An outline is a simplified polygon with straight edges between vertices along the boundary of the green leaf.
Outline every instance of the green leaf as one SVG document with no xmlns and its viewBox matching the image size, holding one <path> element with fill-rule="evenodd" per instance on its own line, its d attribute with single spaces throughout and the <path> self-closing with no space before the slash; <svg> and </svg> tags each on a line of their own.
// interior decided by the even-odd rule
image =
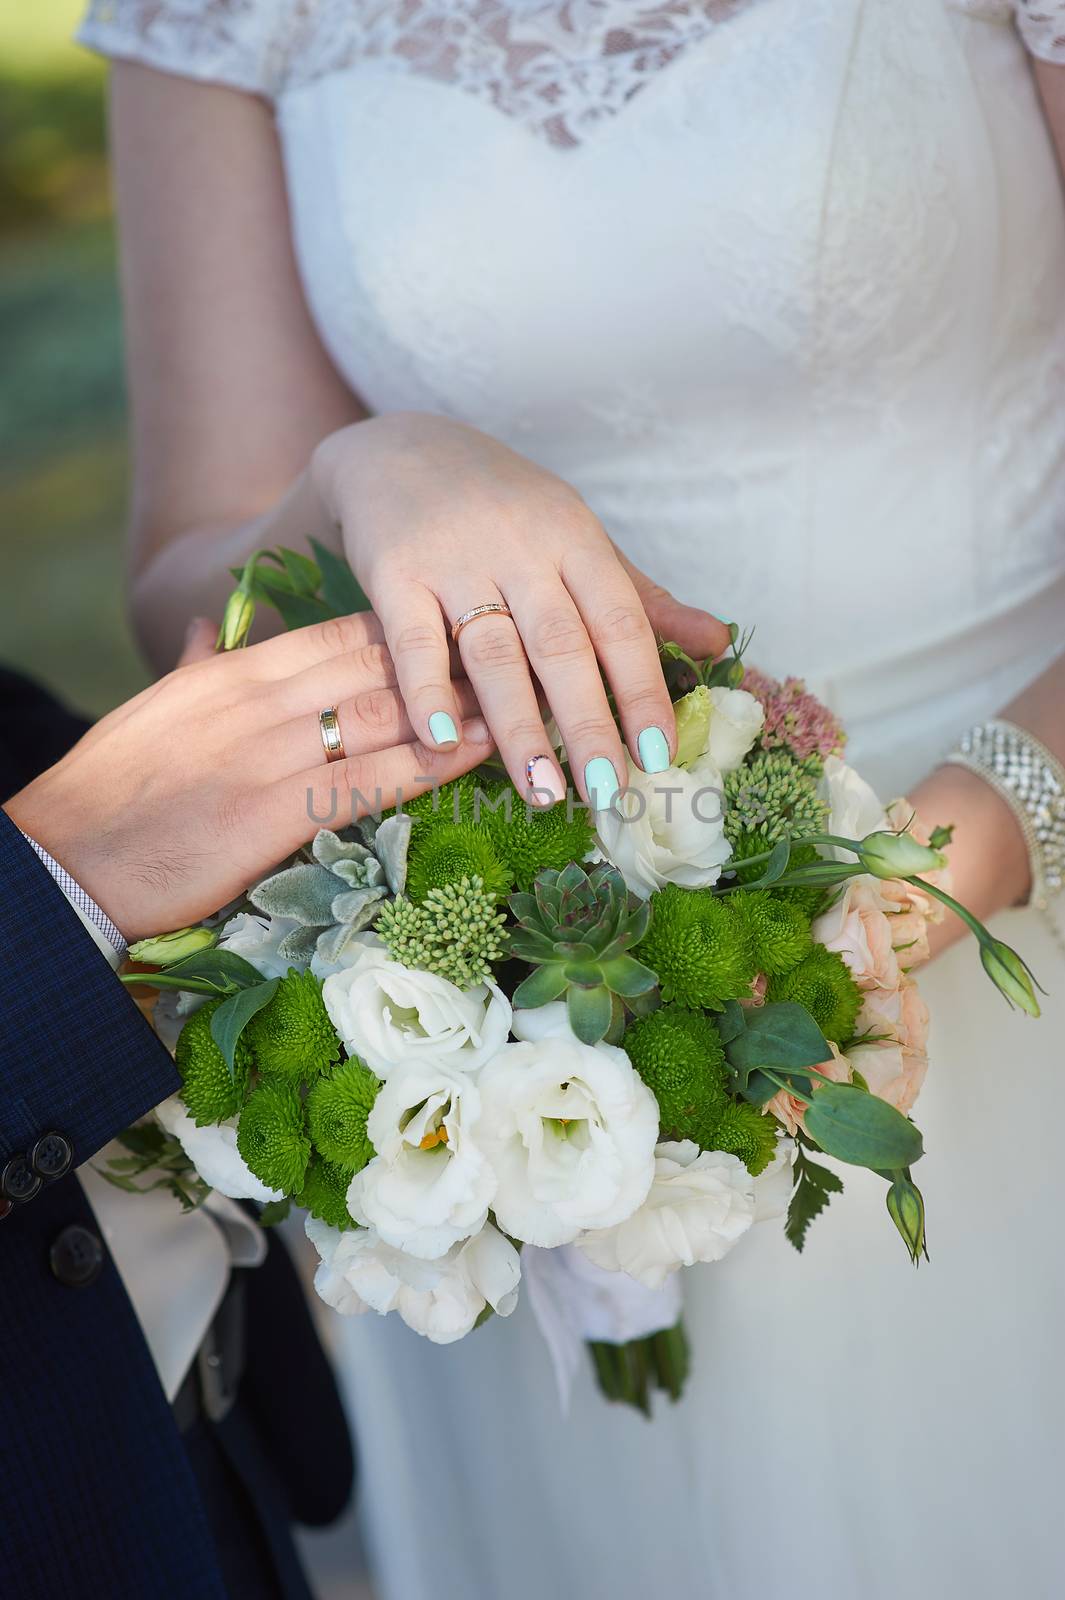
<svg viewBox="0 0 1065 1600">
<path fill-rule="evenodd" d="M 538 968 L 521 981 L 513 996 L 514 1008 L 535 1008 L 556 1000 L 566 991 L 567 981 L 564 973 L 559 965 L 545 965 Z"/>
<path fill-rule="evenodd" d="M 613 1006 L 610 992 L 604 985 L 596 988 L 584 988 L 570 987 L 567 992 L 568 1017 L 572 1030 L 582 1042 L 591 1045 L 601 1040 L 609 1029 L 612 1018 Z"/>
<path fill-rule="evenodd" d="M 282 546 L 278 552 L 296 593 L 307 596 L 315 596 L 322 582 L 322 574 L 318 565 L 307 556 Z"/>
<path fill-rule="evenodd" d="M 785 1236 L 797 1251 L 802 1251 L 809 1225 L 827 1206 L 832 1194 L 843 1192 L 843 1181 L 835 1172 L 811 1160 L 800 1145 L 796 1160 L 796 1183 L 790 1202 L 785 1225 Z"/>
<path fill-rule="evenodd" d="M 258 1218 L 260 1224 L 265 1227 L 276 1226 L 285 1220 L 290 1212 L 292 1204 L 291 1197 L 286 1196 L 279 1200 L 266 1202 L 261 1208 Z"/>
<path fill-rule="evenodd" d="M 740 888 L 740 893 L 774 884 L 782 877 L 788 868 L 792 843 L 790 837 L 785 837 L 776 844 L 769 854 L 769 858 L 760 876 L 752 880 L 743 882 Z"/>
<path fill-rule="evenodd" d="M 817 1066 L 831 1057 L 831 1049 L 810 1013 L 799 1002 L 785 1001 L 750 1009 L 744 1017 L 745 1030 L 726 1041 L 726 1056 L 739 1092 L 745 1094 L 752 1073 L 763 1066 L 782 1071 Z M 730 1013 L 731 1026 L 736 1018 Z"/>
<path fill-rule="evenodd" d="M 231 1080 L 234 1075 L 235 1053 L 238 1040 L 246 1024 L 272 1000 L 281 980 L 276 977 L 254 987 L 242 989 L 223 1002 L 213 1014 L 210 1021 L 210 1033 L 223 1055 L 229 1068 Z"/>
<path fill-rule="evenodd" d="M 826 1153 L 849 1164 L 868 1167 L 874 1170 L 905 1168 L 923 1155 L 923 1142 L 919 1130 L 897 1110 L 884 1101 L 851 1084 L 824 1083 L 816 1090 L 804 1117 L 806 1132 Z"/>
<path fill-rule="evenodd" d="M 168 968 L 166 975 L 168 979 L 179 980 L 192 978 L 214 983 L 230 992 L 239 988 L 254 987 L 262 982 L 262 975 L 251 964 L 235 953 L 217 948 L 199 952 Z M 156 974 L 152 981 L 157 981 L 160 975 Z"/>
<path fill-rule="evenodd" d="M 741 1035 L 746 1030 L 746 1014 L 744 1008 L 734 998 L 726 1001 L 720 1014 L 714 1019 L 722 1042 L 726 1046 Z"/>
<path fill-rule="evenodd" d="M 321 592 L 325 604 L 334 615 L 341 616 L 372 610 L 371 604 L 347 562 L 317 541 L 312 539 L 309 544 L 321 570 Z"/>
<path fill-rule="evenodd" d="M 328 606 L 316 597 L 278 591 L 273 591 L 268 600 L 274 606 L 281 616 L 286 628 L 291 631 L 306 626 L 317 624 L 330 619 L 332 613 Z"/>
</svg>

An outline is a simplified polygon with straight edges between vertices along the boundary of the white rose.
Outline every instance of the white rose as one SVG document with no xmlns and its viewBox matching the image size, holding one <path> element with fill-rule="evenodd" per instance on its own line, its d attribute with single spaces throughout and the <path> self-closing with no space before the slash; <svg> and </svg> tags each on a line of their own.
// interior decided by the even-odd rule
<svg viewBox="0 0 1065 1600">
<path fill-rule="evenodd" d="M 492 981 L 462 990 L 442 977 L 409 968 L 390 959 L 385 948 L 375 945 L 361 950 L 353 965 L 324 979 L 323 998 L 328 1014 L 349 1052 L 358 1055 L 382 1079 L 399 1065 L 417 1060 L 436 1062 L 464 1072 L 473 1072 L 489 1060 L 506 1041 L 510 1029 L 511 1003 Z"/>
<path fill-rule="evenodd" d="M 829 806 L 829 816 L 825 831 L 843 837 L 859 840 L 871 833 L 887 829 L 888 823 L 884 808 L 871 786 L 851 767 L 838 757 L 829 755 L 824 761 L 823 790 Z M 852 852 L 836 848 L 833 854 L 851 863 L 854 859 Z"/>
<path fill-rule="evenodd" d="M 378 1094 L 367 1121 L 367 1133 L 378 1154 L 352 1179 L 347 1196 L 348 1209 L 357 1221 L 375 1229 L 384 1241 L 420 1258 L 435 1259 L 484 1226 L 496 1186 L 493 1169 L 473 1138 L 482 1102 L 473 1080 L 442 1066 L 417 1061 L 392 1072 Z"/>
<path fill-rule="evenodd" d="M 763 704 L 745 690 L 720 686 L 709 689 L 711 709 L 708 739 L 703 756 L 690 765 L 690 770 L 699 771 L 706 762 L 720 774 L 728 773 L 739 767 L 761 733 L 765 715 Z"/>
<path fill-rule="evenodd" d="M 539 1007 L 514 1009 L 511 1030 L 514 1037 L 520 1041 L 536 1043 L 549 1038 L 565 1038 L 573 1040 L 577 1038 L 569 1022 L 568 1007 L 564 1001 L 553 1001 Z"/>
<path fill-rule="evenodd" d="M 645 899 L 669 881 L 692 889 L 714 885 L 732 851 L 724 836 L 721 775 L 706 756 L 692 769 L 671 768 L 659 774 L 645 774 L 629 760 L 627 786 L 614 805 L 595 814 L 596 833 L 604 856 L 620 870 L 630 890 Z"/>
<path fill-rule="evenodd" d="M 372 1231 L 360 1228 L 343 1233 L 308 1218 L 306 1230 L 323 1259 L 315 1275 L 315 1287 L 322 1299 L 342 1313 L 357 1314 L 371 1309 L 382 1315 L 395 1310 L 408 1326 L 436 1343 L 451 1343 L 470 1332 L 487 1305 L 501 1316 L 509 1316 L 517 1303 L 520 1263 L 517 1251 L 491 1224 L 435 1261 L 423 1261 L 385 1243 Z"/>
<path fill-rule="evenodd" d="M 217 1192 L 232 1199 L 245 1199 L 266 1202 L 283 1198 L 282 1192 L 268 1189 L 250 1170 L 237 1149 L 237 1118 L 217 1125 L 197 1126 L 178 1096 L 173 1096 L 155 1108 L 155 1115 L 165 1130 L 177 1138 L 202 1179 Z"/>
<path fill-rule="evenodd" d="M 626 1052 L 611 1045 L 590 1046 L 559 1036 L 536 1043 L 508 1044 L 481 1075 L 482 1119 L 478 1139 L 493 1165 L 499 1183 L 493 1207 L 502 1229 L 525 1242 L 551 1247 L 574 1240 L 582 1229 L 609 1226 L 628 1216 L 644 1200 L 653 1176 L 658 1123 L 657 1102 L 632 1067 Z"/>
<path fill-rule="evenodd" d="M 601 1269 L 624 1272 L 649 1288 L 657 1290 L 677 1267 L 721 1260 L 755 1221 L 755 1182 L 738 1156 L 721 1152 L 701 1151 L 692 1140 L 660 1143 L 655 1153 L 654 1178 L 645 1202 L 631 1216 L 612 1227 L 583 1234 L 576 1243 Z"/>
<path fill-rule="evenodd" d="M 279 916 L 272 917 L 262 913 L 239 912 L 224 924 L 218 947 L 241 957 L 257 970 L 264 979 L 286 976 L 290 968 L 297 964 L 278 955 L 278 947 L 285 936 L 300 925 L 293 919 Z"/>
</svg>

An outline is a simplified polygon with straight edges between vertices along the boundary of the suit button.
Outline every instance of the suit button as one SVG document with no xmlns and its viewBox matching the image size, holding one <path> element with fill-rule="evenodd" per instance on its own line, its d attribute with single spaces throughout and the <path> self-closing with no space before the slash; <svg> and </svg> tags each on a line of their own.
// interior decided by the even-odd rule
<svg viewBox="0 0 1065 1600">
<path fill-rule="evenodd" d="M 101 1240 L 95 1233 L 80 1225 L 74 1224 L 64 1229 L 58 1236 L 51 1247 L 49 1259 L 52 1273 L 62 1285 L 74 1288 L 88 1287 L 100 1276 L 104 1262 L 104 1250 Z"/>
<path fill-rule="evenodd" d="M 35 1172 L 45 1179 L 54 1180 L 64 1175 L 71 1166 L 73 1152 L 71 1144 L 62 1134 L 53 1131 L 45 1134 L 38 1140 L 29 1153 L 29 1158 Z"/>
<path fill-rule="evenodd" d="M 0 1174 L 0 1194 L 10 1201 L 23 1202 L 32 1199 L 42 1186 L 42 1180 L 25 1155 L 15 1155 L 8 1160 Z"/>
</svg>

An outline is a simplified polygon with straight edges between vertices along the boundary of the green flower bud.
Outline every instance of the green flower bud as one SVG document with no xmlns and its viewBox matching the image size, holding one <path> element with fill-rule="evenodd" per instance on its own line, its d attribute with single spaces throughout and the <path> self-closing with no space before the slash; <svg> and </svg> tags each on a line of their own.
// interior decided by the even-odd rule
<svg viewBox="0 0 1065 1600">
<path fill-rule="evenodd" d="M 228 651 L 245 645 L 255 616 L 255 603 L 250 593 L 239 587 L 228 597 L 215 649 Z"/>
<path fill-rule="evenodd" d="M 925 1210 L 923 1198 L 920 1191 L 906 1173 L 897 1173 L 887 1195 L 887 1207 L 890 1216 L 906 1245 L 914 1264 L 918 1265 L 922 1255 L 928 1260 L 925 1229 Z"/>
<path fill-rule="evenodd" d="M 677 751 L 673 763 L 679 767 L 685 767 L 705 753 L 709 737 L 712 706 L 709 689 L 701 684 L 676 702 L 674 708 L 677 731 Z"/>
<path fill-rule="evenodd" d="M 1022 958 L 1009 946 L 988 936 L 986 942 L 981 940 L 981 960 L 986 973 L 1011 1005 L 1017 1005 L 1030 1016 L 1037 1018 L 1041 1015 L 1031 974 Z"/>
<path fill-rule="evenodd" d="M 154 937 L 143 939 L 129 946 L 128 952 L 130 959 L 136 962 L 166 968 L 192 955 L 213 947 L 218 941 L 218 932 L 201 927 L 191 927 Z"/>
<path fill-rule="evenodd" d="M 881 879 L 904 878 L 912 875 L 939 870 L 946 866 L 946 858 L 942 851 L 923 846 L 908 832 L 894 833 L 883 831 L 871 834 L 860 842 L 858 853 L 859 860 L 866 871 Z"/>
</svg>

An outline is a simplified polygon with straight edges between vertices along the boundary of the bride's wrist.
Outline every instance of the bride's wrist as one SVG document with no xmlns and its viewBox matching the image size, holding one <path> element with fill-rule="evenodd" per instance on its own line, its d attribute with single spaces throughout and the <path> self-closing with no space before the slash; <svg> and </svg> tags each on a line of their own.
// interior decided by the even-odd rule
<svg viewBox="0 0 1065 1600">
<path fill-rule="evenodd" d="M 923 828 L 954 824 L 953 838 L 947 853 L 955 896 L 982 920 L 1007 907 L 1024 903 L 1031 889 L 1031 870 L 1027 842 L 1009 803 L 979 775 L 961 766 L 945 765 L 936 769 L 908 797 Z"/>
</svg>

